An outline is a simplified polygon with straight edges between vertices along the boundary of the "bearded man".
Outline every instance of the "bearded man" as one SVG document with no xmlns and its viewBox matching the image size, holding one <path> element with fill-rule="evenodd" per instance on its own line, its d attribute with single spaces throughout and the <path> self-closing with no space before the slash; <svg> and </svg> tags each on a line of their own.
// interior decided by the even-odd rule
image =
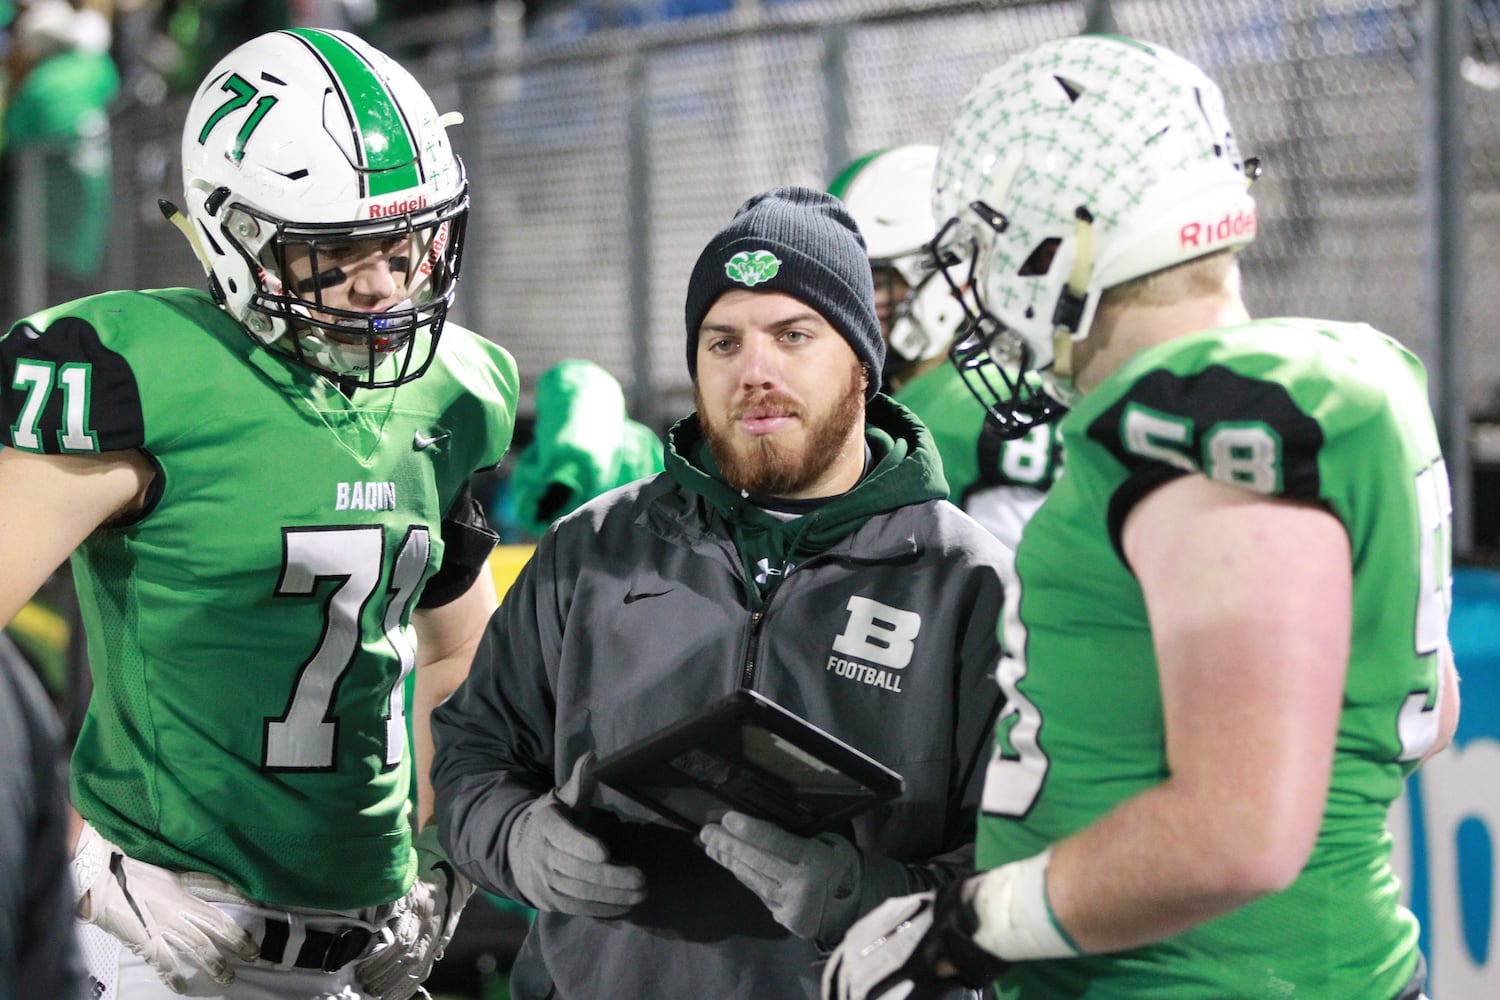
<svg viewBox="0 0 1500 1000">
<path fill-rule="evenodd" d="M 669 430 L 665 473 L 605 493 L 552 525 L 490 623 L 466 683 L 435 714 L 435 784 L 442 831 L 454 862 L 479 885 L 540 911 L 511 973 L 512 996 L 525 998 L 816 997 L 822 958 L 855 920 L 892 895 L 942 887 L 971 871 L 976 812 L 1000 695 L 993 678 L 1007 549 L 949 501 L 938 455 L 922 422 L 878 391 L 885 352 L 864 240 L 839 199 L 808 188 L 778 188 L 749 199 L 703 250 L 691 275 L 686 304 L 687 359 L 698 409 Z M 757 692 L 903 775 L 901 795 L 829 830 L 803 835 L 732 809 L 689 831 L 667 823 L 651 809 L 592 779 L 595 758 L 620 750 L 741 688 Z"/>
</svg>

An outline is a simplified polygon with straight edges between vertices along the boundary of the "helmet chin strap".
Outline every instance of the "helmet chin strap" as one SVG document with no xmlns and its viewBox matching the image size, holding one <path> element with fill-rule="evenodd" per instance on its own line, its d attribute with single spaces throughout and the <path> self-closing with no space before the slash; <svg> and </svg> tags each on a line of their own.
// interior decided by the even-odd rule
<svg viewBox="0 0 1500 1000">
<path fill-rule="evenodd" d="M 1075 215 L 1076 234 L 1075 239 L 1076 250 L 1067 285 L 1067 294 L 1077 305 L 1080 316 L 1085 302 L 1093 263 L 1093 218 L 1086 208 L 1080 207 Z M 1058 323 L 1053 332 L 1053 363 L 1052 370 L 1054 377 L 1071 380 L 1074 376 L 1073 363 L 1073 350 L 1078 330 L 1065 323 Z"/>
<path fill-rule="evenodd" d="M 1054 377 L 1071 380 L 1073 376 L 1072 363 L 1073 341 L 1070 333 L 1064 329 L 1060 329 L 1054 332 L 1052 373 Z"/>
<path fill-rule="evenodd" d="M 158 199 L 158 206 L 164 217 L 181 231 L 188 241 L 195 255 L 210 277 L 213 273 L 211 261 L 197 233 L 191 223 L 177 206 L 167 199 Z"/>
</svg>

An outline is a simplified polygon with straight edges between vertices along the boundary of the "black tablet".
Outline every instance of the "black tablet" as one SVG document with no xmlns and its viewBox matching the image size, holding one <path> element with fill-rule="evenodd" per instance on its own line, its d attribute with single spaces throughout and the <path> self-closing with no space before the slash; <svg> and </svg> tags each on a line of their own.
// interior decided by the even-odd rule
<svg viewBox="0 0 1500 1000">
<path fill-rule="evenodd" d="M 710 705 L 705 710 L 599 760 L 595 773 L 597 779 L 692 832 L 732 809 L 776 823 L 790 832 L 805 836 L 828 830 L 875 805 L 899 796 L 904 782 L 901 775 L 756 692 L 742 689 Z"/>
</svg>

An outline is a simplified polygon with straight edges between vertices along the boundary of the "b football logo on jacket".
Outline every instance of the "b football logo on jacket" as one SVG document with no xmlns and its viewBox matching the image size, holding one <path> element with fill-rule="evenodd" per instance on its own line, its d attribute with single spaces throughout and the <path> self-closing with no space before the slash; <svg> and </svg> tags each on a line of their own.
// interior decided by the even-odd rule
<svg viewBox="0 0 1500 1000">
<path fill-rule="evenodd" d="M 895 671 L 903 670 L 912 660 L 915 641 L 921 626 L 921 616 L 914 612 L 885 605 L 865 597 L 856 595 L 850 597 L 846 607 L 850 614 L 844 631 L 833 639 L 834 654 L 829 657 L 826 669 L 844 677 L 899 693 L 901 689 L 901 677 Z"/>
</svg>

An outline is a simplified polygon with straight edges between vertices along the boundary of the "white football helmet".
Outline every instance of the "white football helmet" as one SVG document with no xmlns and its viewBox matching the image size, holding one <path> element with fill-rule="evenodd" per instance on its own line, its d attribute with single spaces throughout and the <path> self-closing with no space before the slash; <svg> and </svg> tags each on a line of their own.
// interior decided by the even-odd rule
<svg viewBox="0 0 1500 1000">
<path fill-rule="evenodd" d="M 878 287 L 883 272 L 899 274 L 908 288 L 903 299 L 893 307 L 886 336 L 888 348 L 887 368 L 910 365 L 946 354 L 964 317 L 962 306 L 934 267 L 926 246 L 938 230 L 931 212 L 931 194 L 938 147 L 931 145 L 906 145 L 874 152 L 849 164 L 830 185 L 829 192 L 844 201 L 864 237 Z"/>
<path fill-rule="evenodd" d="M 237 47 L 209 72 L 190 105 L 181 141 L 188 234 L 208 271 L 215 296 L 255 339 L 346 385 L 369 387 L 396 385 L 420 376 L 431 362 L 454 292 L 468 212 L 466 175 L 429 96 L 405 69 L 360 39 L 346 32 L 295 28 L 265 34 Z M 340 252 L 371 239 L 399 249 L 387 258 L 392 273 L 404 270 L 405 299 L 392 309 L 373 313 L 326 304 L 317 280 L 289 281 L 288 250 L 318 275 L 337 277 Z"/>
<path fill-rule="evenodd" d="M 1074 397 L 1071 345 L 1087 337 L 1103 290 L 1127 281 L 1222 249 L 1248 244 L 1256 233 L 1256 208 L 1248 190 L 1259 163 L 1242 159 L 1229 124 L 1220 90 L 1197 66 L 1157 46 L 1115 36 L 1076 36 L 1045 43 L 1008 60 L 986 75 L 965 98 L 943 138 L 935 172 L 934 214 L 944 225 L 934 245 L 951 285 L 964 295 L 969 320 L 953 360 L 996 419 L 1035 422 L 1027 413 L 1050 405 L 1035 386 L 1065 405 Z"/>
</svg>

